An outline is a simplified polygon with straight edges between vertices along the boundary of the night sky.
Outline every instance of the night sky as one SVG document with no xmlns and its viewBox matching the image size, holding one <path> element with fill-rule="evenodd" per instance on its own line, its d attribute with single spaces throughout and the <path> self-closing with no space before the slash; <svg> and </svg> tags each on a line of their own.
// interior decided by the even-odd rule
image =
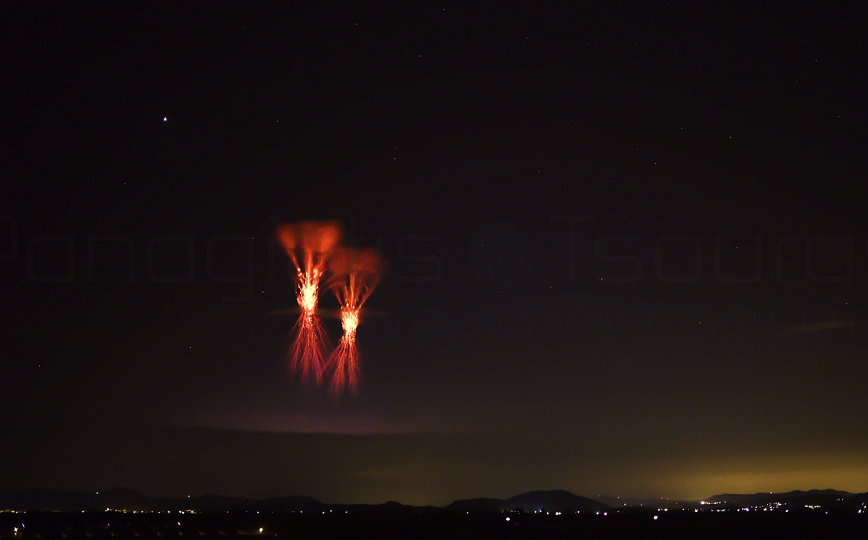
<svg viewBox="0 0 868 540">
<path fill-rule="evenodd" d="M 4 96 L 0 226 L 0 487 L 99 490 L 123 485 L 153 495 L 310 495 L 327 502 L 399 502 L 438 505 L 469 496 L 503 497 L 534 489 L 565 488 L 580 495 L 702 498 L 717 493 L 822 488 L 868 490 L 868 357 L 868 231 L 865 226 L 866 120 L 865 14 L 829 5 L 773 7 L 606 3 L 606 8 L 469 7 L 461 3 L 392 8 L 217 3 L 80 7 L 69 3 L 9 5 L 1 23 Z M 363 378 L 357 397 L 336 401 L 288 373 L 286 354 L 296 315 L 292 266 L 272 236 L 279 223 L 337 219 L 350 246 L 377 248 L 389 266 L 358 331 Z M 325 318 L 333 342 L 340 333 L 338 320 Z M 323 294 L 321 308 L 336 308 L 332 294 Z"/>
</svg>

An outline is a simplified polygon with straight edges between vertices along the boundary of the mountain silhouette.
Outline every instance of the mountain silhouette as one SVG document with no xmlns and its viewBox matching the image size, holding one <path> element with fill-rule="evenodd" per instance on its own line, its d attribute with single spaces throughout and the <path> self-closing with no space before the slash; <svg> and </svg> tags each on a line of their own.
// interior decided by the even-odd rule
<svg viewBox="0 0 868 540">
<path fill-rule="evenodd" d="M 815 489 L 807 491 L 798 490 L 794 491 L 777 493 L 764 492 L 752 494 L 719 494 L 704 500 L 706 501 L 719 504 L 752 506 L 770 504 L 777 502 L 787 503 L 788 506 L 818 505 L 827 506 L 842 502 L 848 501 L 854 497 L 852 493 L 830 489 L 819 490 Z"/>
<path fill-rule="evenodd" d="M 550 490 L 548 491 L 533 491 L 511 497 L 507 499 L 482 498 L 462 500 L 458 500 L 450 504 L 446 509 L 476 512 L 492 512 L 521 509 L 525 511 L 541 511 L 539 510 L 566 512 L 589 512 L 604 511 L 610 508 L 608 505 L 592 499 L 576 495 L 564 490 Z"/>
<path fill-rule="evenodd" d="M 322 512 L 381 513 L 385 514 L 448 511 L 471 512 L 497 512 L 521 509 L 526 512 L 542 511 L 571 513 L 601 512 L 615 508 L 597 500 L 576 495 L 564 490 L 533 491 L 513 496 L 507 499 L 483 498 L 456 500 L 445 508 L 429 506 L 413 506 L 391 501 L 381 504 L 327 504 L 307 496 L 290 496 L 267 499 L 257 499 L 209 494 L 178 499 L 150 497 L 128 488 L 116 488 L 105 491 L 87 492 L 35 489 L 0 492 L 0 510 L 64 511 L 68 512 L 116 510 L 139 511 L 173 511 L 194 510 L 200 512 L 244 511 L 299 512 L 315 511 Z M 807 506 L 820 506 L 824 508 L 844 507 L 855 509 L 868 509 L 868 493 L 854 494 L 844 491 L 825 489 L 777 493 L 721 494 L 704 499 L 705 503 L 716 503 L 726 507 L 761 506 L 778 502 L 795 509 L 803 509 Z M 700 508 L 699 502 L 682 501 L 677 504 Z"/>
<path fill-rule="evenodd" d="M 181 499 L 153 498 L 127 488 L 116 488 L 105 491 L 83 493 L 79 492 L 48 490 L 24 490 L 0 492 L 0 509 L 25 511 L 30 510 L 59 511 L 99 511 L 112 510 L 167 511 L 194 510 L 202 512 L 236 510 L 302 511 L 323 508 L 323 503 L 311 497 L 301 496 L 282 497 L 264 500 L 245 498 L 236 498 L 211 494 Z"/>
</svg>

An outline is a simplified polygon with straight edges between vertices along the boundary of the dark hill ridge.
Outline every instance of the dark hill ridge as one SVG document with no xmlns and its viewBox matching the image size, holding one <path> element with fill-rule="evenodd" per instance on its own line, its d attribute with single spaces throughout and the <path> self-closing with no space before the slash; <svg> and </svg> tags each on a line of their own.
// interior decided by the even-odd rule
<svg viewBox="0 0 868 540">
<path fill-rule="evenodd" d="M 610 508 L 608 505 L 592 499 L 579 496 L 563 490 L 552 490 L 548 491 L 534 491 L 514 496 L 507 499 L 499 499 L 485 498 L 462 500 L 456 501 L 449 505 L 446 509 L 476 512 L 492 512 L 521 509 L 525 511 L 536 511 L 541 510 L 567 512 L 593 512 L 606 510 Z"/>
<path fill-rule="evenodd" d="M 608 509 L 606 504 L 562 490 L 528 492 L 506 499 L 476 499 L 454 502 L 445 508 L 408 506 L 394 501 L 376 505 L 358 504 L 326 504 L 310 497 L 284 497 L 262 500 L 246 498 L 236 498 L 211 494 L 181 499 L 153 498 L 129 489 L 118 488 L 106 491 L 84 493 L 80 492 L 44 490 L 29 490 L 0 492 L 0 509 L 21 510 L 90 511 L 118 510 L 163 511 L 195 510 L 201 512 L 259 510 L 280 512 L 291 511 L 345 511 L 375 513 L 393 513 L 427 511 L 454 511 L 497 512 L 503 509 L 523 509 L 527 511 L 542 510 L 568 512 L 587 512 Z"/>
<path fill-rule="evenodd" d="M 717 503 L 724 507 L 733 508 L 741 507 L 775 505 L 776 502 L 789 510 L 802 511 L 813 508 L 820 508 L 824 510 L 839 510 L 868 512 L 868 493 L 853 494 L 849 492 L 829 489 L 822 490 L 796 491 L 777 493 L 735 494 L 722 494 L 706 499 L 707 502 Z"/>
<path fill-rule="evenodd" d="M 785 502 L 790 505 L 809 504 L 829 505 L 839 502 L 847 501 L 853 498 L 854 494 L 844 491 L 829 489 L 819 490 L 815 489 L 807 491 L 796 490 L 796 491 L 776 493 L 764 492 L 752 494 L 719 494 L 704 500 L 708 502 L 730 505 L 760 505 L 778 502 Z"/>
<path fill-rule="evenodd" d="M 205 512 L 213 511 L 238 510 L 303 511 L 325 507 L 322 503 L 313 498 L 304 496 L 286 497 L 263 500 L 244 498 L 236 498 L 210 494 L 201 496 L 182 499 L 152 498 L 130 489 L 116 488 L 107 491 L 91 492 L 86 493 L 67 491 L 39 490 L 27 490 L 0 492 L 0 509 L 14 510 L 89 511 L 119 510 L 164 511 L 195 510 Z"/>
<path fill-rule="evenodd" d="M 117 488 L 105 491 L 84 493 L 80 492 L 51 490 L 25 490 L 0 492 L 0 510 L 103 511 L 107 509 L 122 510 L 166 511 L 193 510 L 204 512 L 258 510 L 278 512 L 301 511 L 322 511 L 372 513 L 409 513 L 446 511 L 467 512 L 496 512 L 520 509 L 529 512 L 544 510 L 551 512 L 591 512 L 604 511 L 614 508 L 597 500 L 576 495 L 564 490 L 534 491 L 514 496 L 507 499 L 485 498 L 458 500 L 443 508 L 429 506 L 415 507 L 392 501 L 382 504 L 327 504 L 307 496 L 289 496 L 262 500 L 256 499 L 230 497 L 212 494 L 180 499 L 158 498 L 150 497 L 130 489 Z M 843 491 L 827 489 L 779 493 L 723 494 L 707 498 L 706 502 L 717 503 L 727 506 L 756 506 L 779 502 L 797 508 L 807 505 L 819 505 L 826 507 L 868 508 L 868 493 L 854 494 Z M 699 507 L 697 502 L 685 503 Z"/>
</svg>

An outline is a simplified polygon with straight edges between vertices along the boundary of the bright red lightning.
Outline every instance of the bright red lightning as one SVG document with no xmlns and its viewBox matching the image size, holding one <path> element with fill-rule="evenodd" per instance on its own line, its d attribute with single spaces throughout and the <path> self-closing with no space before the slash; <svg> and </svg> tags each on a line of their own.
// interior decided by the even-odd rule
<svg viewBox="0 0 868 540">
<path fill-rule="evenodd" d="M 340 310 L 343 332 L 337 347 L 329 357 L 327 368 L 331 376 L 331 389 L 334 395 L 339 395 L 345 387 L 352 393 L 356 392 L 360 378 L 359 354 L 356 342 L 356 335 L 362 306 L 376 286 L 382 274 L 383 264 L 381 259 L 373 249 L 357 250 L 345 248 L 336 252 L 329 266 L 335 276 L 332 288 L 341 306 Z"/>
<path fill-rule="evenodd" d="M 323 376 L 327 337 L 316 311 L 319 297 L 319 286 L 324 274 L 326 263 L 340 237 L 340 227 L 334 223 L 320 223 L 307 222 L 298 224 L 283 224 L 278 229 L 278 237 L 287 254 L 296 268 L 296 299 L 301 311 L 299 318 L 295 326 L 295 338 L 290 349 L 291 362 L 290 366 L 291 372 L 300 374 L 303 380 L 310 381 L 321 384 Z"/>
</svg>

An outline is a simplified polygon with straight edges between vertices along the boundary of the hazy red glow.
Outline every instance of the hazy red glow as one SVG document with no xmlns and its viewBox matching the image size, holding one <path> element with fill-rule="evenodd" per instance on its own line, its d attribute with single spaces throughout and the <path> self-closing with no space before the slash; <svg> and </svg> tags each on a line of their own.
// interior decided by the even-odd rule
<svg viewBox="0 0 868 540">
<path fill-rule="evenodd" d="M 297 224 L 284 224 L 279 227 L 277 233 L 280 242 L 296 269 L 296 299 L 301 311 L 299 318 L 294 328 L 295 337 L 289 352 L 291 372 L 299 374 L 303 380 L 320 384 L 323 378 L 327 340 L 327 336 L 316 312 L 319 296 L 319 287 L 324 274 L 327 261 L 340 238 L 340 227 L 335 223 L 304 222 Z"/>
<path fill-rule="evenodd" d="M 361 308 L 378 283 L 384 267 L 382 260 L 375 251 L 370 249 L 358 250 L 343 248 L 336 252 L 328 266 L 334 275 L 332 288 L 341 306 L 340 310 L 343 333 L 336 348 L 329 357 L 327 367 L 331 377 L 330 388 L 334 395 L 339 395 L 345 388 L 353 395 L 357 390 L 360 378 L 359 354 L 356 339 L 357 328 L 361 320 Z"/>
</svg>

